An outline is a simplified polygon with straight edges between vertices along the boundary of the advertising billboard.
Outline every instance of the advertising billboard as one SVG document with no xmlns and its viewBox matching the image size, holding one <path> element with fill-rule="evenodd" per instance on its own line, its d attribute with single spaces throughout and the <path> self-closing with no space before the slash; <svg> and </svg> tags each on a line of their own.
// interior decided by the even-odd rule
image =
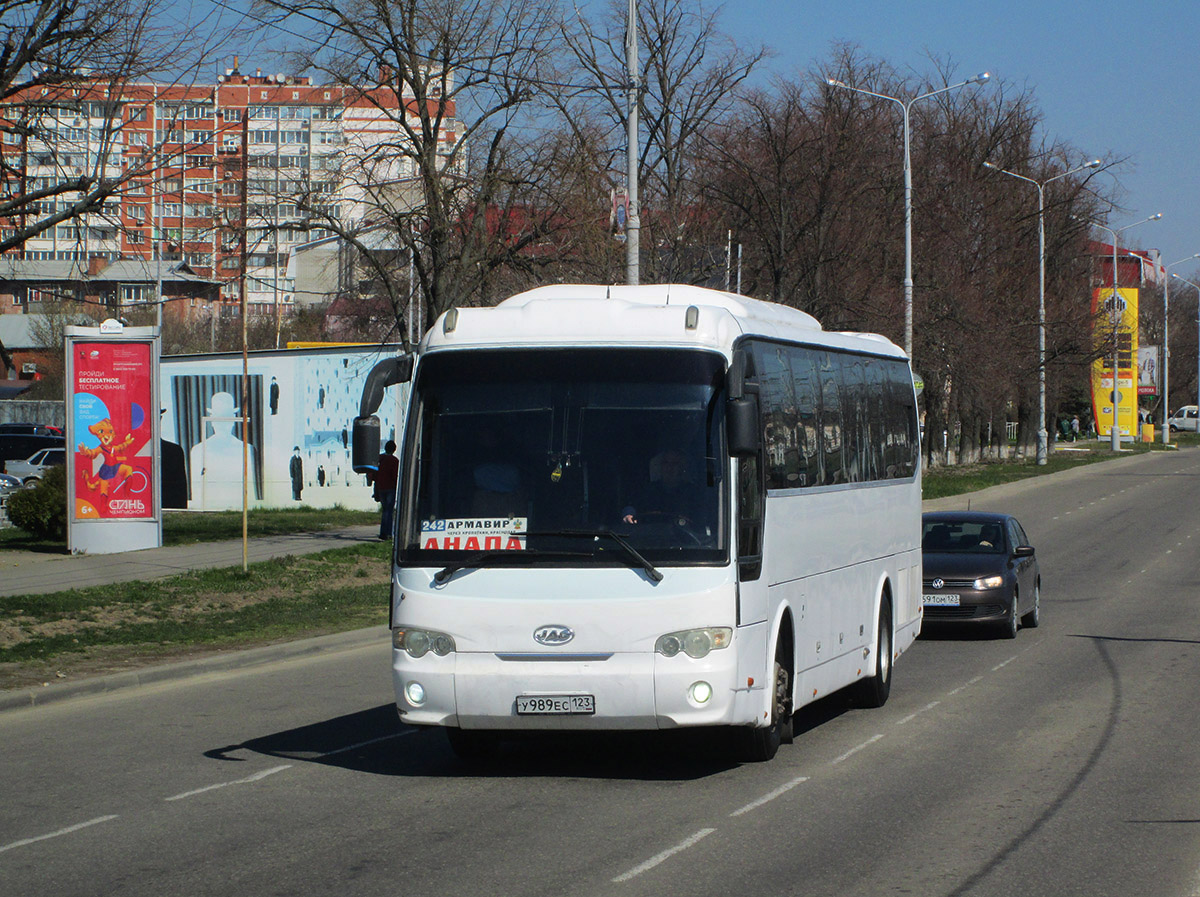
<svg viewBox="0 0 1200 897">
<path fill-rule="evenodd" d="M 1115 417 L 1120 437 L 1130 439 L 1134 438 L 1138 421 L 1137 413 L 1138 357 L 1138 289 L 1102 287 L 1094 290 L 1092 303 L 1095 345 L 1104 351 L 1092 364 L 1091 377 L 1092 404 L 1097 433 L 1101 438 L 1110 436 Z M 1115 330 L 1118 369 L 1114 378 L 1112 349 Z"/>
<path fill-rule="evenodd" d="M 67 429 L 68 541 L 71 552 L 109 553 L 161 545 L 161 519 L 158 384 L 158 330 L 152 327 L 125 328 L 115 321 L 107 321 L 99 327 L 67 327 L 65 340 Z"/>
<path fill-rule="evenodd" d="M 154 406 L 152 345 L 146 342 L 124 342 L 76 341 L 73 346 L 72 409 L 75 460 L 73 481 L 75 490 L 74 515 L 76 519 L 153 519 L 157 475 L 152 440 Z"/>
</svg>

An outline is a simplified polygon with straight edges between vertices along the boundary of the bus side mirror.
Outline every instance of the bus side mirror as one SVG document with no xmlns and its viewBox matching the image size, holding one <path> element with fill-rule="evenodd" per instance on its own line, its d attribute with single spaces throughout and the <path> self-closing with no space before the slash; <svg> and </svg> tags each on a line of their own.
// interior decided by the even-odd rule
<svg viewBox="0 0 1200 897">
<path fill-rule="evenodd" d="M 373 473 L 377 471 L 380 452 L 380 422 L 378 416 L 373 415 L 365 417 L 355 417 L 352 427 L 352 467 L 356 473 Z"/>
<path fill-rule="evenodd" d="M 735 457 L 751 456 L 758 453 L 760 446 L 760 427 L 757 401 L 750 396 L 729 400 L 726 407 L 727 436 L 730 454 Z"/>
</svg>

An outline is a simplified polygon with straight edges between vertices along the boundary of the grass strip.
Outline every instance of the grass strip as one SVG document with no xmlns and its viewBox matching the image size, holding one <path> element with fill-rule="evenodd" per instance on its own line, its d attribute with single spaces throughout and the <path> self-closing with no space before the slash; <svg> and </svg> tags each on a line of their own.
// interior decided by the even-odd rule
<svg viewBox="0 0 1200 897">
<path fill-rule="evenodd" d="M 94 673 L 118 669 L 131 657 L 155 659 L 204 649 L 233 648 L 386 624 L 390 560 L 388 543 L 364 543 L 311 555 L 289 556 L 251 565 L 245 574 L 239 566 L 193 572 L 161 580 L 100 586 L 41 595 L 0 597 L 0 688 L 27 684 L 66 669 Z"/>
<path fill-rule="evenodd" d="M 352 510 L 337 506 L 330 508 L 302 507 L 286 509 L 253 509 L 248 512 L 247 526 L 249 538 L 297 533 L 312 532 L 358 525 L 379 524 L 379 511 Z M 242 515 L 240 511 L 202 512 L 165 511 L 163 519 L 163 545 L 179 545 L 240 539 L 242 535 Z M 0 529 L 0 550 L 7 548 L 45 553 L 66 553 L 66 543 L 42 539 L 14 527 Z"/>
</svg>

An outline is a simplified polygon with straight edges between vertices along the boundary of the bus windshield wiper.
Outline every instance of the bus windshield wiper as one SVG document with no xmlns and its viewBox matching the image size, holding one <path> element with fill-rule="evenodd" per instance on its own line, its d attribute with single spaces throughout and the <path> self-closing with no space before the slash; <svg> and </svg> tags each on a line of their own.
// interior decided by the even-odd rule
<svg viewBox="0 0 1200 897">
<path fill-rule="evenodd" d="M 635 566 L 643 570 L 653 582 L 662 582 L 663 574 L 634 547 L 627 539 L 610 529 L 601 528 L 593 530 L 565 530 L 540 533 L 530 533 L 529 536 L 551 536 L 598 539 L 602 537 L 608 538 L 617 544 L 629 560 L 633 562 L 631 566 Z"/>
<path fill-rule="evenodd" d="M 554 552 L 496 549 L 492 549 L 465 554 L 434 574 L 434 582 L 439 585 L 445 583 L 457 572 L 464 569 L 490 566 L 493 561 L 506 560 L 518 561 L 535 557 L 590 557 L 590 555 L 576 552 Z"/>
</svg>

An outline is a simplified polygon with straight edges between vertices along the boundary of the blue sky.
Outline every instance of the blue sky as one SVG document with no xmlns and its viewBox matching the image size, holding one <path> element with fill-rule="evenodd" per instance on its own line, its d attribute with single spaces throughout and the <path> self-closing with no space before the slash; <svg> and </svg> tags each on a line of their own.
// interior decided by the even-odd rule
<svg viewBox="0 0 1200 897">
<path fill-rule="evenodd" d="M 721 17 L 723 28 L 745 46 L 765 44 L 776 53 L 766 66 L 785 77 L 801 74 L 830 59 L 835 42 L 853 43 L 899 70 L 931 75 L 936 71 L 928 56 L 951 59 L 963 78 L 985 70 L 1017 87 L 1028 87 L 1042 111 L 1046 133 L 1078 148 L 1087 157 L 1127 157 L 1129 162 L 1102 178 L 1116 179 L 1123 208 L 1112 215 L 1110 226 L 1121 227 L 1161 211 L 1163 219 L 1127 230 L 1121 243 L 1160 250 L 1166 264 L 1200 251 L 1200 3 L 1184 0 L 1153 0 L 1143 3 L 1004 0 L 989 3 L 922 0 L 792 0 L 729 0 Z M 1200 268 L 1185 263 L 1173 269 L 1187 277 Z M 920 191 L 920 173 L 914 170 L 914 189 Z"/>
<path fill-rule="evenodd" d="M 950 3 L 933 0 L 726 0 L 720 16 L 721 27 L 745 47 L 767 45 L 775 54 L 764 63 L 759 75 L 798 76 L 829 61 L 836 43 L 858 44 L 866 55 L 883 59 L 898 70 L 933 76 L 936 70 L 929 57 L 951 60 L 963 78 L 985 70 L 1017 89 L 1028 88 L 1042 111 L 1045 134 L 1078 148 L 1081 159 L 1121 157 L 1128 161 L 1098 179 L 1117 185 L 1122 208 L 1107 223 L 1119 228 L 1161 211 L 1163 218 L 1127 231 L 1121 242 L 1138 247 L 1159 249 L 1166 264 L 1200 252 L 1200 6 L 1196 0 L 1150 0 L 1146 2 L 1019 0 Z M 213 6 L 242 7 L 246 0 L 179 0 L 212 22 Z M 1174 270 L 1187 276 L 1200 272 L 1200 265 L 1181 264 Z M 272 64 L 254 54 L 246 54 L 242 65 Z M 593 11 L 608 0 L 573 0 Z M 913 189 L 920 191 L 920 171 L 915 171 Z"/>
</svg>

